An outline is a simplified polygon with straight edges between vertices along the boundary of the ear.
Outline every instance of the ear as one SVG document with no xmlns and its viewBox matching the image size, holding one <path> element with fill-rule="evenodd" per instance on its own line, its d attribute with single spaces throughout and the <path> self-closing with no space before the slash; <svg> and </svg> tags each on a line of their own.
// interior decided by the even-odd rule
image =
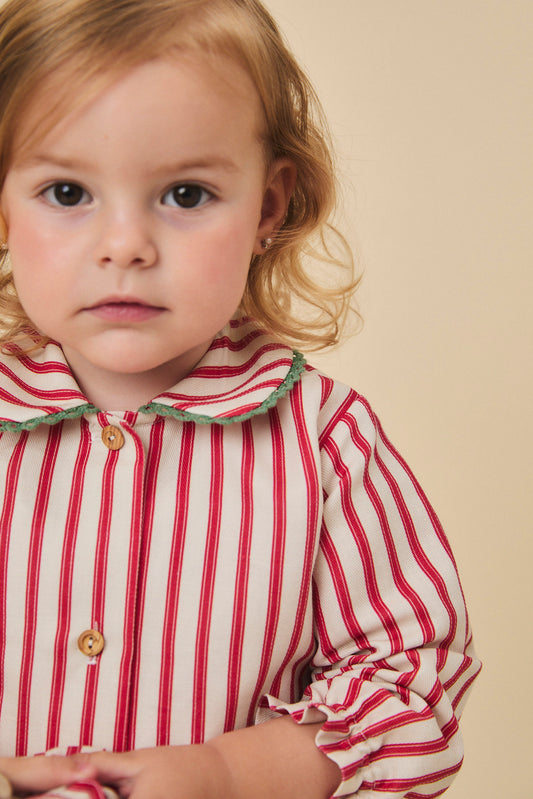
<svg viewBox="0 0 533 799">
<path fill-rule="evenodd" d="M 257 232 L 253 253 L 257 255 L 264 253 L 263 241 L 268 238 L 274 238 L 277 231 L 281 228 L 288 210 L 289 202 L 296 183 L 297 173 L 295 164 L 289 158 L 279 158 L 272 164 L 267 177 L 261 212 L 261 217 Z"/>
</svg>

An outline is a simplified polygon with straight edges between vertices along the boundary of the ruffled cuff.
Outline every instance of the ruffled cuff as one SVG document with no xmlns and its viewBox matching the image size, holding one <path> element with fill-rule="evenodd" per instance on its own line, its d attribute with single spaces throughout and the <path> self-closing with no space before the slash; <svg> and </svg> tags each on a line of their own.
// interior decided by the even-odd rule
<svg viewBox="0 0 533 799">
<path fill-rule="evenodd" d="M 255 721 L 259 723 L 280 714 L 289 714 L 297 723 L 308 724 L 323 723 L 315 738 L 316 746 L 340 768 L 342 779 L 332 798 L 351 797 L 357 795 L 358 799 L 365 799 L 375 795 L 372 791 L 372 782 L 369 778 L 368 760 L 376 745 L 376 741 L 367 740 L 362 730 L 348 720 L 349 710 L 344 706 L 331 706 L 312 698 L 293 703 L 289 703 L 268 695 L 263 698 L 266 705 L 259 708 Z"/>
</svg>

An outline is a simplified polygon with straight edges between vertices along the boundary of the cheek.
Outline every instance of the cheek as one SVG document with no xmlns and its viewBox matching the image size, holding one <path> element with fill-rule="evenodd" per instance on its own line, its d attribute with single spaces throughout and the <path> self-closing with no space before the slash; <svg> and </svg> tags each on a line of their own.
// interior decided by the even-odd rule
<svg viewBox="0 0 533 799">
<path fill-rule="evenodd" d="M 58 284 L 52 279 L 46 279 L 41 271 L 27 268 L 17 268 L 13 263 L 12 267 L 13 271 L 14 283 L 18 297 L 26 315 L 37 327 L 42 328 L 43 323 L 47 318 L 51 310 L 57 307 L 58 291 L 52 287 Z"/>
<path fill-rule="evenodd" d="M 65 280 L 58 267 L 64 260 L 55 248 L 48 247 L 46 237 L 28 226 L 24 229 L 18 227 L 10 228 L 9 235 L 10 262 L 17 294 L 26 314 L 40 328 L 51 310 L 56 308 L 61 298 L 61 287 L 65 288 Z"/>
<path fill-rule="evenodd" d="M 243 214 L 214 228 L 205 236 L 200 235 L 194 246 L 196 266 L 203 274 L 210 277 L 214 282 L 224 286 L 225 281 L 236 282 L 245 280 L 253 253 L 256 236 L 256 219 L 250 215 Z"/>
<path fill-rule="evenodd" d="M 51 285 L 58 286 L 58 281 L 47 261 L 46 255 L 39 246 L 39 242 L 28 238 L 21 247 L 13 246 L 10 250 L 11 267 L 15 286 L 20 300 L 24 308 L 30 303 L 41 303 L 46 302 L 47 289 Z"/>
<path fill-rule="evenodd" d="M 18 218 L 10 224 L 8 242 L 12 269 L 16 286 L 22 301 L 22 294 L 33 293 L 37 290 L 45 292 L 52 286 L 57 300 L 58 290 L 69 282 L 69 267 L 76 255 L 67 238 L 38 224 L 38 220 L 31 224 L 25 224 Z"/>
<path fill-rule="evenodd" d="M 57 250 L 47 234 L 43 233 L 38 224 L 25 224 L 17 219 L 10 224 L 8 241 L 13 270 L 20 269 L 20 271 L 27 269 L 30 265 L 34 265 L 38 268 L 41 263 L 51 261 L 52 249 L 55 256 L 54 260 L 57 260 Z"/>
<path fill-rule="evenodd" d="M 212 254 L 203 273 L 204 281 L 204 290 L 208 292 L 215 301 L 219 298 L 238 303 L 244 290 L 249 269 L 251 253 L 248 247 L 239 247 L 235 240 L 229 241 L 223 253 L 219 250 Z"/>
</svg>

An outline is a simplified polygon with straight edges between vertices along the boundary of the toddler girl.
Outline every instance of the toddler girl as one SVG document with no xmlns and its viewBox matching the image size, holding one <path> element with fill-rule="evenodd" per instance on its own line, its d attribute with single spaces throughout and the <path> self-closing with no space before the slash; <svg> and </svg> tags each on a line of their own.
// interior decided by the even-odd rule
<svg viewBox="0 0 533 799">
<path fill-rule="evenodd" d="M 3 353 L 0 363 L 0 770 L 18 792 L 37 793 L 68 784 L 70 794 L 107 785 L 130 797 L 223 797 L 434 796 L 446 788 L 463 759 L 457 720 L 477 667 L 453 556 L 424 494 L 361 396 L 312 369 L 292 346 L 318 347 L 336 342 L 354 281 L 347 266 L 340 289 L 332 289 L 329 274 L 339 266 L 330 246 L 322 247 L 334 201 L 332 162 L 314 93 L 258 0 L 10 0 L 0 9 L 0 205 L 4 229 L 2 284 Z M 304 263 L 312 249 L 323 261 L 327 290 L 308 275 Z"/>
</svg>

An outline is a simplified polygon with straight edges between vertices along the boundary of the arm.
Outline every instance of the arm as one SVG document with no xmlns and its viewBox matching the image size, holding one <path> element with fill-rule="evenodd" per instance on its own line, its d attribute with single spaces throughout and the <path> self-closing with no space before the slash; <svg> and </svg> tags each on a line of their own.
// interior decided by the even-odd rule
<svg viewBox="0 0 533 799">
<path fill-rule="evenodd" d="M 382 432 L 378 422 L 364 400 L 356 395 L 343 403 L 334 392 L 326 397 L 321 445 L 325 497 L 321 538 L 314 576 L 314 610 L 318 648 L 312 663 L 313 674 L 302 701 L 290 704 L 268 697 L 270 710 L 289 713 L 297 720 L 307 721 L 312 710 L 318 709 L 327 717 L 317 737 L 317 745 L 340 766 L 344 778 L 335 796 L 417 797 L 437 795 L 447 788 L 462 762 L 462 743 L 457 722 L 468 690 L 480 667 L 473 652 L 464 600 L 451 551 L 435 515 L 416 480 Z"/>
<path fill-rule="evenodd" d="M 123 753 L 103 752 L 69 758 L 49 757 L 0 759 L 1 772 L 8 778 L 16 791 L 38 793 L 57 786 L 87 779 L 94 779 L 117 788 L 121 796 L 136 799 L 179 799 L 251 799 L 292 799 L 296 796 L 304 796 L 308 799 L 327 799 L 334 791 L 340 780 L 340 773 L 336 765 L 317 749 L 314 740 L 320 724 L 297 725 L 287 716 L 249 728 L 223 734 L 204 744 L 146 749 Z"/>
<path fill-rule="evenodd" d="M 297 725 L 288 717 L 271 720 L 256 726 L 226 733 L 204 744 L 139 750 L 122 754 L 101 752 L 89 756 L 99 782 L 115 785 L 122 796 L 140 799 L 148 796 L 152 799 L 167 799 L 171 797 L 191 799 L 263 799 L 292 799 L 296 796 L 304 796 L 308 799 L 327 799 L 334 791 L 340 780 L 340 773 L 336 765 L 316 748 L 314 741 L 319 725 Z"/>
<path fill-rule="evenodd" d="M 298 725 L 286 716 L 251 727 L 225 734 L 212 740 L 211 744 L 225 761 L 226 770 L 230 778 L 229 791 L 224 795 L 238 799 L 248 799 L 252 796 L 256 799 L 267 799 L 274 796 L 278 799 L 292 799 L 302 795 L 309 799 L 325 799 L 333 794 L 341 778 L 340 769 L 316 747 L 315 740 L 321 724 Z"/>
</svg>

